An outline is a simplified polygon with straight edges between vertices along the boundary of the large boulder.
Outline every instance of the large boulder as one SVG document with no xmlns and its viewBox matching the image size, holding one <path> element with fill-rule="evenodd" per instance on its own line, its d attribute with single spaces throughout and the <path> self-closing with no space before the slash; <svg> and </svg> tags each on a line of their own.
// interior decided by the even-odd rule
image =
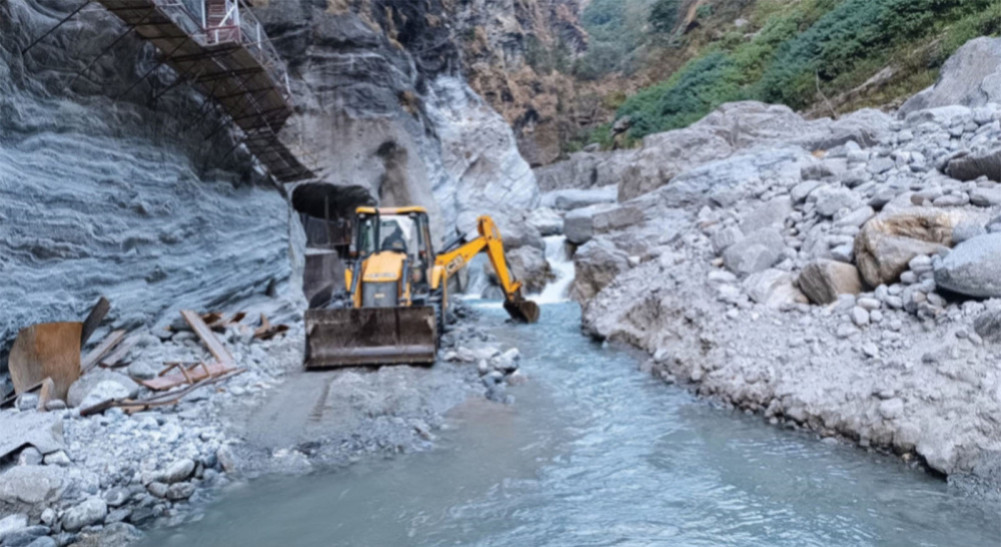
<svg viewBox="0 0 1001 547">
<path fill-rule="evenodd" d="M 801 291 L 815 304 L 822 305 L 833 303 L 842 294 L 859 294 L 862 290 L 862 282 L 858 271 L 855 266 L 841 262 L 825 259 L 821 259 L 811 263 L 804 267 L 798 279 L 797 283 Z"/>
<path fill-rule="evenodd" d="M 723 255 L 724 263 L 731 272 L 740 275 L 747 275 L 762 271 L 769 268 L 778 262 L 782 256 L 785 246 L 784 239 L 776 228 L 765 228 L 747 236 L 728 248 Z"/>
<path fill-rule="evenodd" d="M 589 301 L 623 272 L 629 268 L 628 257 L 625 252 L 616 247 L 612 242 L 604 238 L 597 238 L 578 249 L 574 256 L 575 278 L 570 291 L 571 298 L 582 304 Z"/>
<path fill-rule="evenodd" d="M 80 406 L 88 397 L 95 404 L 111 398 L 134 397 L 138 394 L 139 388 L 138 384 L 125 375 L 113 371 L 97 368 L 82 376 L 70 387 L 67 398 L 67 404 L 72 407 Z M 93 393 L 95 397 L 90 397 Z"/>
<path fill-rule="evenodd" d="M 0 512 L 5 512 L 5 509 L 12 507 L 33 507 L 54 502 L 61 496 L 68 484 L 66 476 L 66 468 L 55 466 L 21 465 L 9 468 L 0 475 Z"/>
<path fill-rule="evenodd" d="M 983 106 L 991 102 L 1001 102 L 1001 39 L 993 38 L 977 38 L 964 45 L 943 65 L 938 82 L 933 86 L 912 97 L 899 110 L 899 115 L 903 117 L 917 111 L 941 106 L 960 105 L 971 107 Z"/>
<path fill-rule="evenodd" d="M 564 189 L 586 189 L 611 185 L 616 187 L 623 174 L 631 165 L 635 150 L 621 150 L 612 152 L 581 152 L 572 154 L 568 160 L 535 169 L 535 173 L 540 190 L 547 192 Z"/>
<path fill-rule="evenodd" d="M 888 131 L 892 119 L 877 110 L 864 110 L 835 121 L 829 119 L 807 120 L 786 106 L 746 101 L 725 104 L 687 128 L 646 136 L 643 146 L 633 159 L 632 166 L 626 170 L 619 185 L 619 200 L 625 201 L 666 185 L 682 173 L 704 164 L 728 158 L 733 155 L 755 148 L 760 149 L 785 144 L 812 150 L 829 148 L 852 141 L 867 145 L 876 144 L 879 135 Z"/>
<path fill-rule="evenodd" d="M 855 259 L 863 279 L 871 287 L 895 282 L 908 267 L 909 261 L 919 255 L 934 255 L 946 250 L 952 245 L 952 233 L 957 224 L 966 217 L 961 211 L 924 208 L 910 208 L 878 215 L 866 223 L 856 238 L 855 245 Z"/>
<path fill-rule="evenodd" d="M 543 207 L 529 213 L 527 220 L 528 224 L 537 230 L 544 237 L 559 235 L 563 233 L 563 219 L 561 215 L 552 209 Z"/>
<path fill-rule="evenodd" d="M 515 278 L 520 281 L 528 292 L 538 292 L 544 289 L 552 275 L 549 265 L 545 258 L 544 252 L 534 247 L 527 246 L 508 251 L 506 255 L 508 264 Z M 489 278 L 494 284 L 498 283 L 494 269 L 489 264 L 485 265 Z"/>
<path fill-rule="evenodd" d="M 87 526 L 104 523 L 103 522 L 108 513 L 106 501 L 98 497 L 88 498 L 88 499 L 66 511 L 62 518 L 62 525 L 63 529 L 71 532 L 76 532 Z"/>
<path fill-rule="evenodd" d="M 588 207 L 569 212 L 564 219 L 564 233 L 570 242 L 579 245 L 584 244 L 596 235 L 603 234 L 642 223 L 644 219 L 642 211 L 634 207 L 626 205 L 612 205 L 606 204 Z"/>
<path fill-rule="evenodd" d="M 567 211 L 605 203 L 615 203 L 617 199 L 617 186 L 604 186 L 584 189 L 568 189 L 551 191 L 542 195 L 541 204 L 546 207 Z"/>
<path fill-rule="evenodd" d="M 992 180 L 1001 182 L 1001 147 L 989 150 L 962 155 L 950 160 L 946 168 L 946 173 L 951 177 L 963 181 L 970 181 L 985 176 Z"/>
<path fill-rule="evenodd" d="M 939 287 L 967 296 L 979 298 L 988 298 L 1001 297 L 1001 232 L 974 237 L 958 245 L 942 260 L 936 261 L 935 280 Z"/>
<path fill-rule="evenodd" d="M 651 135 L 645 138 L 642 149 L 638 152 L 632 165 L 624 173 L 618 187 L 618 196 L 620 201 L 626 201 L 654 190 L 669 183 L 674 177 L 691 168 L 730 156 L 735 150 L 725 138 L 701 127 L 693 126 L 688 128 Z"/>
<path fill-rule="evenodd" d="M 992 343 L 996 343 L 1001 342 L 1001 310 L 989 310 L 978 316 L 974 323 L 975 332 L 985 340 Z"/>
<path fill-rule="evenodd" d="M 659 206 L 667 208 L 684 208 L 695 210 L 706 205 L 716 205 L 722 207 L 731 207 L 743 200 L 749 199 L 767 187 L 781 187 L 792 188 L 801 182 L 803 168 L 815 162 L 815 158 L 799 146 L 782 146 L 755 150 L 695 167 L 675 177 L 670 184 L 649 195 L 656 198 Z"/>
<path fill-rule="evenodd" d="M 779 196 L 759 205 L 743 216 L 740 225 L 740 230 L 744 233 L 749 234 L 764 228 L 776 226 L 782 227 L 793 210 L 792 201 L 789 196 Z"/>
</svg>

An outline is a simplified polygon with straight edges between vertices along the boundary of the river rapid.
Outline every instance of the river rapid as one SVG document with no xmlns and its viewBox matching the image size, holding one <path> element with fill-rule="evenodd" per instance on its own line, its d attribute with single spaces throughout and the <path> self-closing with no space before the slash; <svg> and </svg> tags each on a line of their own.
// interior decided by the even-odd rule
<svg viewBox="0 0 1001 547">
<path fill-rule="evenodd" d="M 479 307 L 496 324 L 495 335 L 519 347 L 527 383 L 512 389 L 514 405 L 474 402 L 455 409 L 434 450 L 373 461 L 303 477 L 261 479 L 229 492 L 198 521 L 180 530 L 155 532 L 150 543 L 216 546 L 443 545 L 762 545 L 998 545 L 1001 541 L 1001 506 L 952 493 L 945 482 L 889 456 L 767 425 L 760 417 L 712 405 L 675 386 L 668 386 L 637 369 L 642 357 L 629 350 L 597 344 L 581 336 L 576 304 L 545 304 L 541 321 L 536 327 L 503 323 L 504 312 L 494 305 Z"/>
</svg>

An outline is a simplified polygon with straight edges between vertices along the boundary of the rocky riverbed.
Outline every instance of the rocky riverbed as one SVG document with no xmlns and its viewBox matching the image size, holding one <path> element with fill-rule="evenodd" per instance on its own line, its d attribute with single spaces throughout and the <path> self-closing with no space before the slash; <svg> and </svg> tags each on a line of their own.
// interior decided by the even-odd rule
<svg viewBox="0 0 1001 547">
<path fill-rule="evenodd" d="M 177 405 L 128 415 L 119 408 L 82 418 L 79 409 L 110 396 L 149 394 L 128 376 L 145 377 L 162 361 L 208 358 L 192 332 L 146 333 L 131 351 L 128 374 L 101 369 L 85 374 L 70 391 L 70 409 L 62 400 L 48 406 L 50 411 L 38 410 L 35 396 L 23 396 L 14 408 L 0 412 L 0 428 L 5 442 L 20 444 L 3 460 L 0 476 L 0 544 L 5 546 L 84 545 L 122 545 L 140 539 L 145 528 L 177 526 L 199 517 L 199 509 L 222 489 L 263 474 L 284 473 L 298 474 L 353 462 L 366 455 L 408 452 L 430 448 L 446 411 L 473 396 L 504 402 L 507 398 L 505 385 L 519 381 L 517 350 L 504 348 L 485 333 L 471 311 L 458 310 L 466 318 L 445 336 L 439 364 L 432 368 L 391 367 L 302 374 L 303 330 L 298 322 L 282 336 L 266 341 L 255 340 L 246 328 L 232 327 L 220 337 L 245 372 L 221 383 L 192 392 Z"/>
<path fill-rule="evenodd" d="M 584 330 L 597 338 L 626 342 L 650 352 L 649 368 L 668 381 L 689 384 L 699 392 L 764 415 L 767 420 L 852 439 L 862 446 L 890 450 L 983 491 L 997 492 L 1001 470 L 1001 347 L 999 343 L 1001 231 L 1001 111 L 992 81 L 1001 70 L 1001 41 L 984 38 L 966 45 L 945 65 L 940 82 L 891 114 L 868 109 L 835 119 L 807 120 L 784 107 L 752 103 L 727 104 L 689 128 L 648 137 L 640 150 L 584 154 L 539 173 L 551 208 L 536 213 L 540 224 L 557 212 L 568 240 L 576 245 L 574 296 L 584 307 Z M 605 187 L 617 184 L 618 198 L 610 204 Z"/>
</svg>

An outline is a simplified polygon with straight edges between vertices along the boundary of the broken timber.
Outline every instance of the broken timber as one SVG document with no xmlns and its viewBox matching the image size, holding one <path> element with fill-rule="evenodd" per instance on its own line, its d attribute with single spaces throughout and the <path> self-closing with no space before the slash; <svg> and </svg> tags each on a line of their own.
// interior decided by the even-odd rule
<svg viewBox="0 0 1001 547">
<path fill-rule="evenodd" d="M 180 75 L 189 75 L 197 88 L 217 104 L 242 131 L 245 137 L 244 142 L 252 154 L 281 182 L 292 182 L 314 177 L 311 173 L 277 136 L 293 111 L 292 97 L 285 65 L 246 3 L 233 0 L 96 0 L 163 53 L 165 61 Z"/>
</svg>

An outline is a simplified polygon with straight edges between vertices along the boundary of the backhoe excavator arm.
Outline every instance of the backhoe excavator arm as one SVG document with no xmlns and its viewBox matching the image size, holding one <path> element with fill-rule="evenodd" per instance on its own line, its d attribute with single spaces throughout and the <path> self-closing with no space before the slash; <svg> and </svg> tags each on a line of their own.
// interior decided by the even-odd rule
<svg viewBox="0 0 1001 547">
<path fill-rule="evenodd" d="M 480 216 L 477 222 L 479 237 L 462 245 L 456 249 L 441 254 L 436 257 L 432 275 L 432 290 L 446 285 L 449 278 L 468 265 L 472 258 L 485 250 L 498 278 L 505 296 L 505 308 L 514 319 L 530 323 L 537 322 L 540 312 L 537 304 L 524 298 L 521 292 L 522 284 L 515 279 L 508 266 L 503 247 L 503 241 L 495 223 L 489 216 Z"/>
</svg>

